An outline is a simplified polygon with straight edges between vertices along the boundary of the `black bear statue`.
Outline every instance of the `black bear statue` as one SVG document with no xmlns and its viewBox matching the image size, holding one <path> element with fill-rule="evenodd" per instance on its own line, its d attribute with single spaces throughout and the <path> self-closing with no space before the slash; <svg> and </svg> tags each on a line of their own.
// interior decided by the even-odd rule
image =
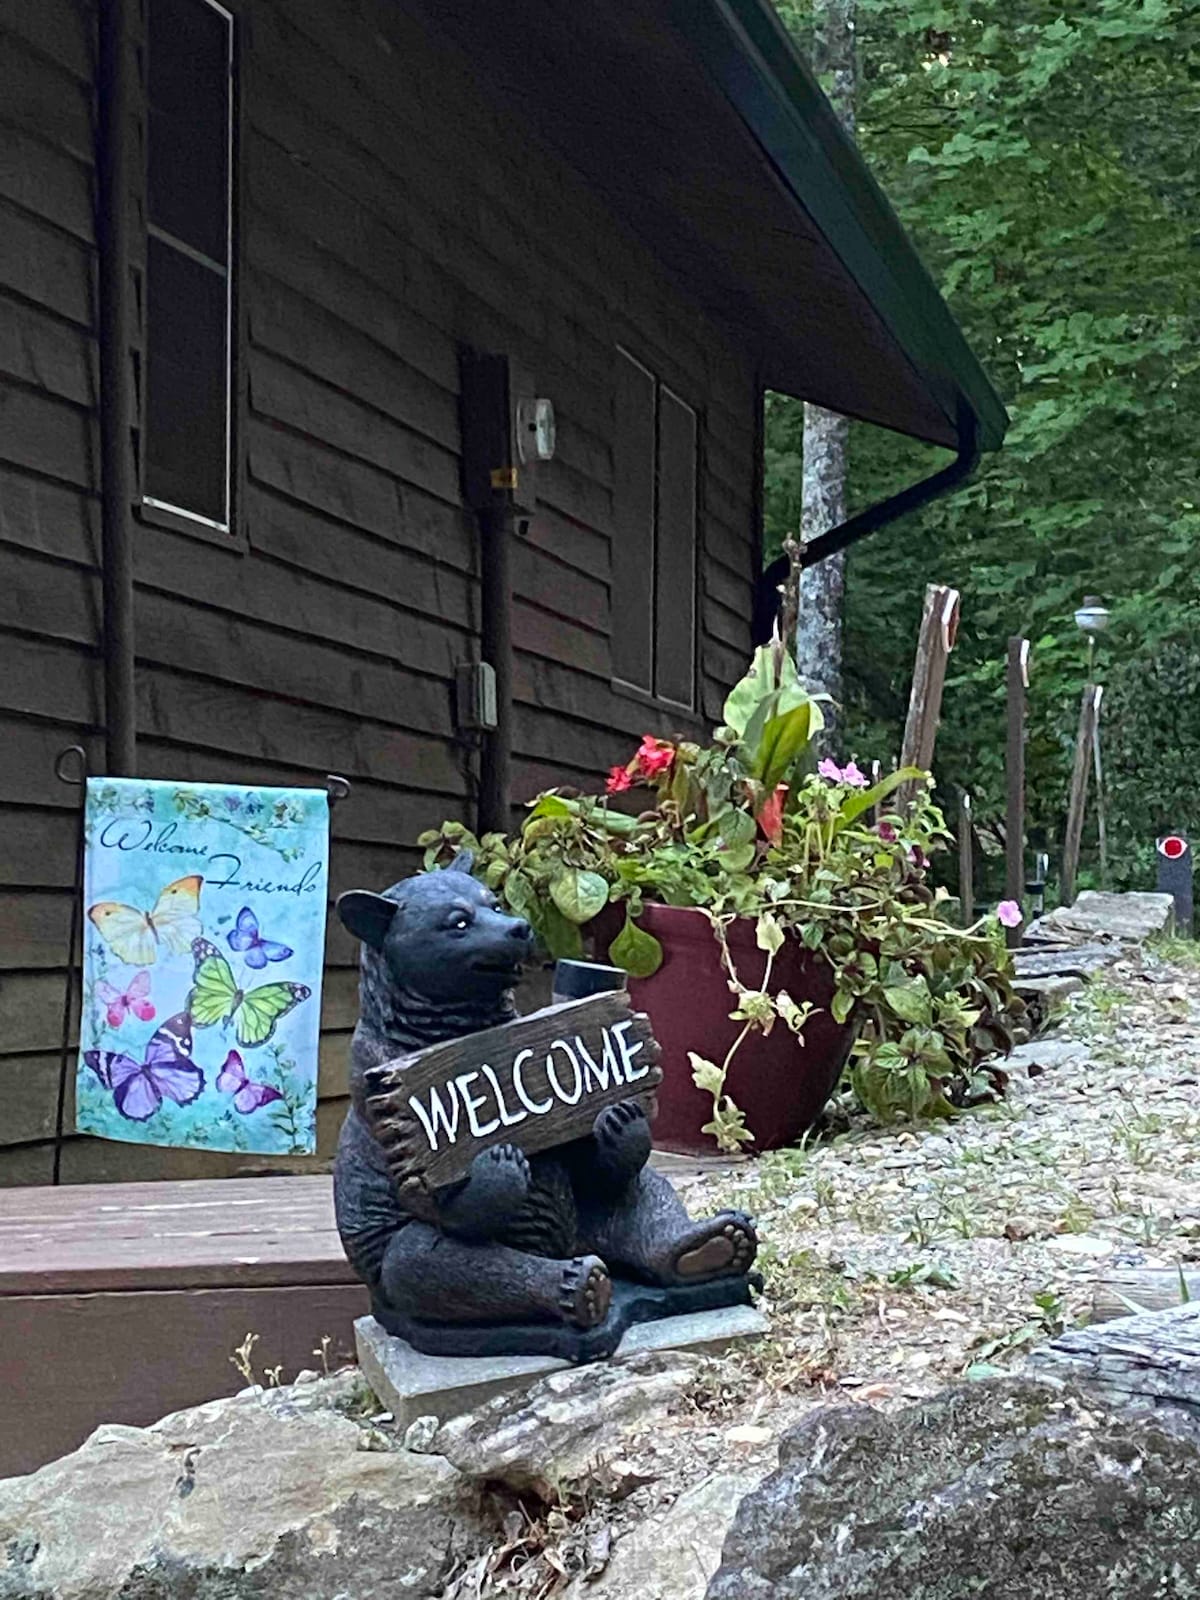
<svg viewBox="0 0 1200 1600">
<path fill-rule="evenodd" d="M 693 1222 L 666 1178 L 648 1166 L 652 1134 L 643 1108 L 632 1099 L 601 1109 L 589 1135 L 527 1157 L 515 1144 L 495 1146 L 477 1154 L 465 1178 L 434 1191 L 434 1215 L 415 1216 L 405 1206 L 368 1118 L 367 1071 L 429 1046 L 515 1020 L 513 991 L 534 949 L 529 923 L 504 913 L 464 852 L 448 868 L 417 874 L 380 894 L 353 889 L 337 900 L 339 919 L 362 943 L 359 1020 L 351 1044 L 351 1106 L 342 1130 L 334 1168 L 337 1226 L 349 1261 L 370 1290 L 376 1318 L 422 1351 L 447 1354 L 551 1354 L 584 1361 L 612 1353 L 630 1321 L 748 1301 L 757 1241 L 752 1219 L 735 1210 Z"/>
</svg>

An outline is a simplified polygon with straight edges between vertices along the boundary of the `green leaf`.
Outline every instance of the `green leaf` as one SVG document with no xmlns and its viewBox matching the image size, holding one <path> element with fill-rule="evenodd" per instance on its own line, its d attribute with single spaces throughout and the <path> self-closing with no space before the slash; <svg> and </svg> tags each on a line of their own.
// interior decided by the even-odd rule
<svg viewBox="0 0 1200 1600">
<path fill-rule="evenodd" d="M 556 907 L 569 922 L 581 925 L 591 920 L 608 903 L 609 889 L 606 880 L 598 874 L 579 868 L 568 867 L 563 869 L 550 885 L 550 894 Z"/>
<path fill-rule="evenodd" d="M 840 1024 L 846 1023 L 854 1009 L 856 999 L 854 995 L 839 990 L 834 996 L 830 1008 L 833 1018 Z"/>
<path fill-rule="evenodd" d="M 931 1019 L 931 998 L 925 978 L 915 977 L 904 982 L 887 986 L 883 992 L 885 1002 L 890 1009 L 905 1022 L 916 1025 L 928 1024 Z"/>
<path fill-rule="evenodd" d="M 580 960 L 583 956 L 583 942 L 579 927 L 563 915 L 553 903 L 543 903 L 531 909 L 530 920 L 540 941 L 553 959 Z"/>
<path fill-rule="evenodd" d="M 843 824 L 849 824 L 868 810 L 879 804 L 904 783 L 915 782 L 924 778 L 925 774 L 920 768 L 910 766 L 898 769 L 872 787 L 850 791 L 840 807 L 840 816 Z"/>
<path fill-rule="evenodd" d="M 759 948 L 769 953 L 777 953 L 784 943 L 785 935 L 777 917 L 764 912 L 756 920 L 756 942 Z"/>
<path fill-rule="evenodd" d="M 754 818 L 746 811 L 731 808 L 723 812 L 714 820 L 713 827 L 725 847 L 754 842 L 757 835 L 757 828 Z"/>
<path fill-rule="evenodd" d="M 755 857 L 755 844 L 747 843 L 718 851 L 718 858 L 727 871 L 734 873 L 744 872 L 751 864 Z"/>
<path fill-rule="evenodd" d="M 790 771 L 794 763 L 823 725 L 823 717 L 816 703 L 809 701 L 770 719 L 764 727 L 758 748 L 753 754 L 754 774 L 762 784 L 766 794 L 770 795 Z"/>
<path fill-rule="evenodd" d="M 628 914 L 623 928 L 609 947 L 609 960 L 635 978 L 648 978 L 658 971 L 664 957 L 662 946 L 655 936 L 638 927 Z"/>
<path fill-rule="evenodd" d="M 526 820 L 530 821 L 542 817 L 565 817 L 573 815 L 571 805 L 560 796 L 553 794 L 547 794 L 538 798 L 531 808 Z"/>
<path fill-rule="evenodd" d="M 725 1073 L 716 1064 L 694 1052 L 688 1050 L 688 1057 L 691 1065 L 693 1081 L 698 1088 L 716 1097 L 724 1093 Z"/>
</svg>

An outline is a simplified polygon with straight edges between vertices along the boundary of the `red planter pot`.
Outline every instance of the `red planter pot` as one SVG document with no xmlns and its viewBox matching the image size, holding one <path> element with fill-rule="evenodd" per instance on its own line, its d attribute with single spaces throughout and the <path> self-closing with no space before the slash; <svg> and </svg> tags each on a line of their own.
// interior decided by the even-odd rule
<svg viewBox="0 0 1200 1600">
<path fill-rule="evenodd" d="M 663 1079 L 653 1140 L 660 1149 L 689 1154 L 716 1154 L 716 1141 L 700 1131 L 712 1116 L 712 1097 L 694 1085 L 688 1050 L 720 1064 L 742 1026 L 728 1017 L 735 1004 L 720 957 L 720 949 L 707 916 L 698 910 L 647 904 L 638 924 L 662 943 L 665 958 L 657 973 L 647 979 L 629 979 L 629 990 L 636 1009 L 647 1012 L 662 1050 Z M 816 1120 L 837 1083 L 853 1042 L 855 1028 L 836 1023 L 829 1010 L 834 991 L 833 976 L 827 962 L 790 939 L 775 957 L 770 992 L 784 990 L 798 1003 L 809 1001 L 818 1008 L 805 1027 L 803 1045 L 779 1022 L 768 1037 L 752 1032 L 734 1056 L 726 1090 L 743 1113 L 754 1140 L 751 1151 L 771 1150 L 791 1144 Z M 761 984 L 767 955 L 757 947 L 753 922 L 741 918 L 728 929 L 728 944 L 741 982 L 750 988 Z M 598 918 L 597 956 L 602 959 L 621 925 L 607 926 Z"/>
</svg>

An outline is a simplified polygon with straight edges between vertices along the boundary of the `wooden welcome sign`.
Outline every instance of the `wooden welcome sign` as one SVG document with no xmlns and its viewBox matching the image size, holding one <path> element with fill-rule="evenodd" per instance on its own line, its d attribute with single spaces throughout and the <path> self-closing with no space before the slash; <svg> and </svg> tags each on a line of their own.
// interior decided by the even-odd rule
<svg viewBox="0 0 1200 1600">
<path fill-rule="evenodd" d="M 514 1143 L 528 1155 L 589 1134 L 598 1111 L 621 1100 L 638 1099 L 653 1116 L 653 1093 L 662 1078 L 658 1047 L 645 1014 L 634 1013 L 628 993 L 615 991 L 553 1006 L 512 1022 L 431 1047 L 367 1070 L 367 1114 L 371 1129 L 387 1153 L 389 1169 L 402 1191 L 426 1191 L 462 1178 L 479 1152 L 500 1143 Z"/>
</svg>

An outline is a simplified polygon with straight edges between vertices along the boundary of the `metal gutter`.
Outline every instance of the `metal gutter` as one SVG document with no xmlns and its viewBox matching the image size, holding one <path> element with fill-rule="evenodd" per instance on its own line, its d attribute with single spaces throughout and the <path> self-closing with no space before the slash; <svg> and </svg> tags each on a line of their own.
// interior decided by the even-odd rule
<svg viewBox="0 0 1200 1600">
<path fill-rule="evenodd" d="M 981 454 L 977 416 L 964 402 L 958 418 L 959 444 L 955 460 L 937 472 L 879 502 L 820 535 L 805 547 L 801 560 L 802 567 L 808 568 L 849 547 L 870 534 L 959 487 L 975 470 Z M 779 604 L 779 587 L 787 576 L 788 558 L 781 555 L 761 574 L 754 596 L 753 638 L 756 645 L 769 641 Z"/>
<path fill-rule="evenodd" d="M 133 414 L 130 362 L 131 297 L 129 200 L 132 169 L 131 137 L 132 65 L 128 26 L 129 0 L 102 0 L 99 16 L 96 131 L 98 283 L 99 405 L 105 769 L 109 775 L 132 775 L 136 766 L 136 736 L 134 583 L 130 420 Z"/>
<path fill-rule="evenodd" d="M 783 188 L 822 234 L 868 300 L 951 425 L 956 428 L 962 401 L 976 416 L 979 447 L 987 451 L 1000 446 L 1008 421 L 1004 407 L 852 139 L 845 131 L 768 0 L 668 0 L 672 20 L 694 48 L 772 164 Z"/>
</svg>

